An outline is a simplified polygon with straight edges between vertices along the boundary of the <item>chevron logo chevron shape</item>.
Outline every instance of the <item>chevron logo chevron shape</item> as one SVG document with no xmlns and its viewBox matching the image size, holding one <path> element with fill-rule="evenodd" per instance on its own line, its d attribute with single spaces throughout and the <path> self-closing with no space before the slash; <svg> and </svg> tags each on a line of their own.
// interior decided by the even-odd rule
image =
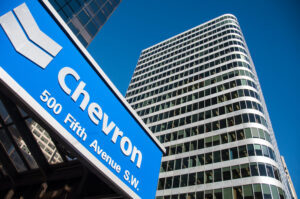
<svg viewBox="0 0 300 199">
<path fill-rule="evenodd" d="M 54 41 L 48 36 L 40 30 L 37 24 L 30 11 L 25 3 L 24 3 L 14 9 L 15 16 L 12 11 L 10 11 L 0 17 L 0 24 L 11 42 L 16 51 L 42 68 L 45 69 L 55 56 L 61 51 L 62 47 Z M 15 15 L 18 17 L 16 19 Z"/>
</svg>

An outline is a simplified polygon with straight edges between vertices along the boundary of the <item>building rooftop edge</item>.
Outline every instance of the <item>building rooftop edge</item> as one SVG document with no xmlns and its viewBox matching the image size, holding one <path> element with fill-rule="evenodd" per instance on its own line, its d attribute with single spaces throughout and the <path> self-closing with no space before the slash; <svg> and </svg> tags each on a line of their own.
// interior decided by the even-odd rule
<svg viewBox="0 0 300 199">
<path fill-rule="evenodd" d="M 189 29 L 185 31 L 175 35 L 162 41 L 158 43 L 148 47 L 142 50 L 141 51 L 142 54 L 144 51 L 149 49 L 160 44 L 172 39 L 178 36 L 186 33 L 187 32 L 202 26 L 213 21 L 218 19 L 219 18 L 226 16 L 232 16 L 237 19 L 238 18 L 234 15 L 230 13 L 226 13 L 226 14 L 221 15 L 210 20 L 194 27 Z"/>
</svg>

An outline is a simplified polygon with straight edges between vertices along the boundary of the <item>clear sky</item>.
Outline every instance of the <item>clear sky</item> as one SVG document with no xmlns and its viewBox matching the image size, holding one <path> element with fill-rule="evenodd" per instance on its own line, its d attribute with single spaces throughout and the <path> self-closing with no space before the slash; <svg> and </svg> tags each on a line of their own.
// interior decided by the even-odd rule
<svg viewBox="0 0 300 199">
<path fill-rule="evenodd" d="M 119 90 L 124 96 L 141 51 L 142 50 L 159 42 L 228 12 L 234 14 L 238 19 L 248 46 L 257 71 L 277 140 L 280 152 L 285 158 L 297 193 L 300 194 L 300 132 L 299 128 L 300 120 L 300 66 L 299 62 L 300 56 L 300 0 L 177 0 L 123 0 L 88 48 L 89 51 Z"/>
</svg>

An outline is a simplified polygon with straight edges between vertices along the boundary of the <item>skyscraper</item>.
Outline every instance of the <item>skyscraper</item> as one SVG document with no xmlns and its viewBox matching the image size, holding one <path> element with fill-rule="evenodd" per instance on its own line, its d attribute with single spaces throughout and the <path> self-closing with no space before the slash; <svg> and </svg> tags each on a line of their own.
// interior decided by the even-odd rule
<svg viewBox="0 0 300 199">
<path fill-rule="evenodd" d="M 91 42 L 95 36 L 102 27 L 119 4 L 121 0 L 50 0 L 50 2 L 61 16 L 84 46 L 87 47 Z"/>
<path fill-rule="evenodd" d="M 126 99 L 142 118 L 168 150 L 162 160 L 159 183 L 157 193 L 157 199 L 192 199 L 233 198 L 238 199 L 265 198 L 290 198 L 280 157 L 272 127 L 254 66 L 244 38 L 237 20 L 233 15 L 226 14 L 161 42 L 142 51 L 126 94 Z"/>
</svg>

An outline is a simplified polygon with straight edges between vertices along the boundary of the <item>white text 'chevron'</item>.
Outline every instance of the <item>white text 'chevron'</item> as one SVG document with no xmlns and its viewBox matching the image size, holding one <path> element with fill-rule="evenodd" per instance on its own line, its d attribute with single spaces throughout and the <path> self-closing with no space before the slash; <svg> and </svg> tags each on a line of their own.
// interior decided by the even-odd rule
<svg viewBox="0 0 300 199">
<path fill-rule="evenodd" d="M 18 52 L 24 56 L 44 69 L 60 51 L 63 48 L 40 30 L 27 6 L 24 2 L 23 4 L 14 9 L 14 12 L 18 18 L 19 22 L 11 11 L 7 13 L 0 17 L 0 24 L 7 35 L 12 44 L 16 50 Z M 22 27 L 25 30 L 26 34 L 23 32 Z M 30 40 L 32 41 L 27 40 L 27 35 Z M 42 51 L 45 50 L 46 52 Z M 49 54 L 45 53 L 48 52 Z M 52 56 L 48 55 L 51 54 Z"/>
</svg>

